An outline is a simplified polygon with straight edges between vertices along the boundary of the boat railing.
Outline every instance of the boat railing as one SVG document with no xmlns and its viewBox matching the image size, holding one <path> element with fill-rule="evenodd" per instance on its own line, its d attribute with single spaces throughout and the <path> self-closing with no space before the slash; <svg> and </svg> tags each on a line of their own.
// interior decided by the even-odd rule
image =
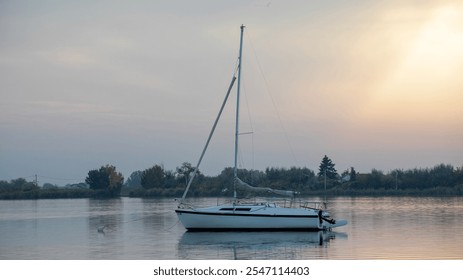
<svg viewBox="0 0 463 280">
<path fill-rule="evenodd" d="M 322 209 L 326 209 L 326 203 L 319 201 L 297 201 L 289 199 L 283 199 L 285 200 L 274 201 L 281 207 L 288 208 L 292 208 L 297 207 L 309 209 L 318 209 L 316 210 Z"/>
<path fill-rule="evenodd" d="M 273 198 L 275 199 L 271 199 L 267 200 L 271 202 L 276 204 L 281 207 L 288 208 L 301 207 L 299 208 L 315 209 L 319 210 L 322 209 L 326 209 L 326 203 L 321 201 L 304 201 L 300 199 L 294 198 L 286 199 L 288 198 Z"/>
<path fill-rule="evenodd" d="M 326 209 L 326 204 L 325 202 L 317 201 L 303 201 L 302 203 L 301 201 L 300 207 L 310 209 Z"/>
<path fill-rule="evenodd" d="M 255 205 L 258 204 L 267 205 L 271 205 L 286 208 L 292 208 L 297 207 L 309 209 L 314 209 L 321 210 L 326 209 L 326 203 L 321 201 L 306 201 L 298 199 L 292 198 L 281 198 L 277 197 L 271 198 L 260 198 L 256 197 L 254 198 L 231 199 L 221 200 L 217 199 L 217 205 L 228 204 L 238 204 L 242 205 L 251 204 Z"/>
<path fill-rule="evenodd" d="M 194 205 L 187 203 L 183 201 L 181 201 L 177 206 L 178 209 L 193 209 L 195 208 Z"/>
</svg>

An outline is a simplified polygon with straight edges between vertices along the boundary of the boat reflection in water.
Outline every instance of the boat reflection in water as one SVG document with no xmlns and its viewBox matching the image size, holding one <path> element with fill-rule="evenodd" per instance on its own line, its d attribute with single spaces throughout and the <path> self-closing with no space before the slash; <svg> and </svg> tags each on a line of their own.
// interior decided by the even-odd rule
<svg viewBox="0 0 463 280">
<path fill-rule="evenodd" d="M 263 231 L 249 232 L 191 232 L 187 231 L 181 237 L 178 244 L 178 257 L 181 259 L 203 259 L 207 258 L 228 259 L 311 259 L 326 258 L 326 251 L 330 241 L 340 238 L 347 238 L 347 234 L 333 231 L 299 232 L 288 231 L 276 232 L 267 232 Z"/>
</svg>

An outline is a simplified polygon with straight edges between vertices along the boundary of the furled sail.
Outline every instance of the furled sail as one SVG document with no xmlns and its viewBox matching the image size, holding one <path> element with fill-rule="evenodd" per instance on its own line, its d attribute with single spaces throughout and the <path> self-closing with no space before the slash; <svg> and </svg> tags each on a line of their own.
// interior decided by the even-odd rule
<svg viewBox="0 0 463 280">
<path fill-rule="evenodd" d="M 284 196 L 295 197 L 295 196 L 300 193 L 297 192 L 285 190 L 276 190 L 271 188 L 265 187 L 258 187 L 252 186 L 247 183 L 236 177 L 235 179 L 236 181 L 236 186 L 239 187 L 258 192 L 264 192 L 271 193 Z"/>
</svg>

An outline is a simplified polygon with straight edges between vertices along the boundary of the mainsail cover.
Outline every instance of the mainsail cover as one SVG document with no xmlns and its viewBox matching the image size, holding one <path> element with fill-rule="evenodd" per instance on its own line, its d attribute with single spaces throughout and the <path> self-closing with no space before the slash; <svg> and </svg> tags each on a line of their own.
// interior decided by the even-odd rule
<svg viewBox="0 0 463 280">
<path fill-rule="evenodd" d="M 236 182 L 236 186 L 239 187 L 248 189 L 254 191 L 258 192 L 258 191 L 271 193 L 279 195 L 293 197 L 297 195 L 299 193 L 297 192 L 285 190 L 278 190 L 266 187 L 258 187 L 252 186 L 243 181 L 237 177 L 235 178 Z"/>
</svg>

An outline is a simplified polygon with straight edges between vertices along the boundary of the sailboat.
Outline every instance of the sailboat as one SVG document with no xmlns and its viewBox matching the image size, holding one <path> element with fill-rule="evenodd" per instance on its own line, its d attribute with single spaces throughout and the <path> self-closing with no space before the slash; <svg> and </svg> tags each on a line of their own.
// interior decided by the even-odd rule
<svg viewBox="0 0 463 280">
<path fill-rule="evenodd" d="M 297 207 L 291 202 L 290 207 L 282 206 L 274 202 L 242 202 L 237 199 L 237 188 L 246 188 L 256 191 L 263 191 L 274 194 L 288 196 L 294 201 L 298 193 L 286 190 L 279 190 L 263 187 L 254 187 L 242 181 L 237 175 L 239 128 L 239 116 L 240 86 L 242 62 L 243 36 L 245 26 L 241 25 L 239 54 L 237 67 L 221 107 L 197 164 L 188 182 L 178 207 L 175 211 L 179 219 L 185 228 L 190 231 L 285 231 L 289 230 L 306 231 L 329 230 L 347 224 L 347 220 L 334 220 L 322 206 L 322 202 L 310 204 L 302 203 Z M 237 89 L 234 166 L 234 196 L 232 201 L 225 204 L 206 207 L 195 207 L 185 203 L 185 199 L 209 144 L 234 84 L 237 79 Z"/>
</svg>

